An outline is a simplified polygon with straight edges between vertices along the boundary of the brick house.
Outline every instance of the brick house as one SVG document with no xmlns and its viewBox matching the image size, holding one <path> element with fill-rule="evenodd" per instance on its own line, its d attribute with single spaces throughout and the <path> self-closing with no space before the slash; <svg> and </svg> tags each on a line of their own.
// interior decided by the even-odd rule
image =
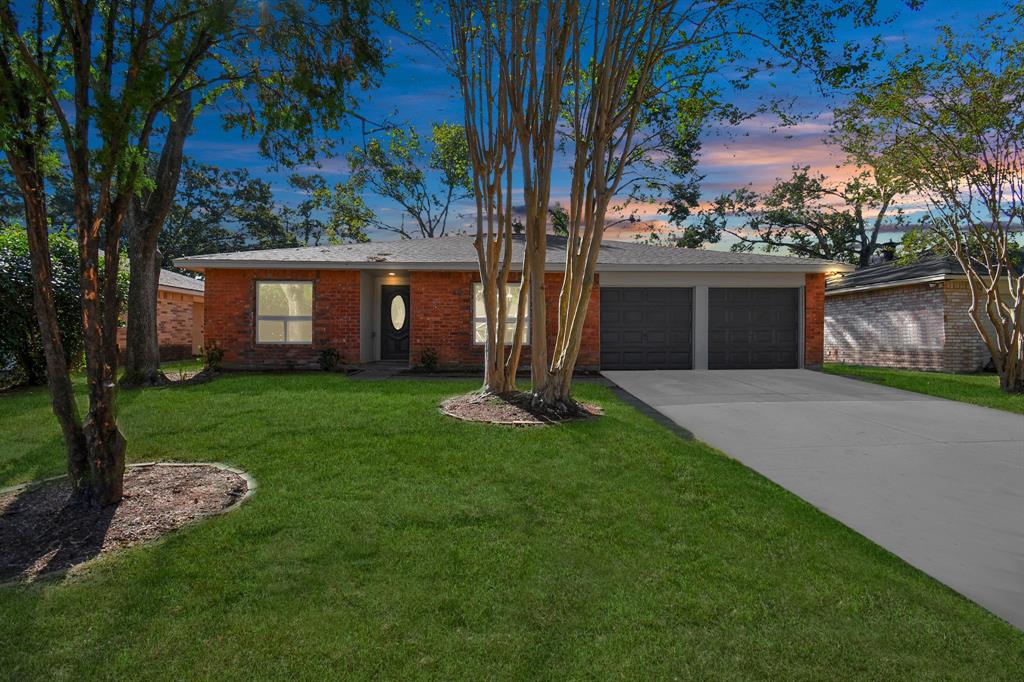
<svg viewBox="0 0 1024 682">
<path fill-rule="evenodd" d="M 888 262 L 864 268 L 829 280 L 825 296 L 825 360 L 829 362 L 947 372 L 975 372 L 985 367 L 992 357 L 968 315 L 971 295 L 967 279 L 955 258 L 933 258 L 903 266 Z"/>
<path fill-rule="evenodd" d="M 205 324 L 207 343 L 223 348 L 226 368 L 316 368 L 325 349 L 336 351 L 344 363 L 355 364 L 384 360 L 415 366 L 431 355 L 443 368 L 477 368 L 482 361 L 485 330 L 476 254 L 471 236 L 200 255 L 175 260 L 177 266 L 204 273 L 207 297 Z M 656 246 L 614 241 L 603 243 L 584 330 L 578 366 L 582 369 L 697 369 L 813 367 L 822 363 L 825 274 L 850 268 L 830 261 Z M 545 293 L 550 310 L 556 307 L 565 259 L 566 239 L 549 235 Z M 522 264 L 523 239 L 514 239 L 515 263 Z M 548 334 L 553 343 L 556 326 L 555 314 L 548 314 Z M 517 301 L 519 284 L 509 284 L 508 301 Z"/>
<path fill-rule="evenodd" d="M 188 358 L 199 354 L 203 345 L 204 331 L 204 281 L 171 271 L 161 269 L 159 279 L 157 297 L 157 329 L 161 360 L 175 360 Z M 126 329 L 123 325 L 118 331 L 118 343 L 119 351 L 123 352 L 126 344 Z"/>
</svg>

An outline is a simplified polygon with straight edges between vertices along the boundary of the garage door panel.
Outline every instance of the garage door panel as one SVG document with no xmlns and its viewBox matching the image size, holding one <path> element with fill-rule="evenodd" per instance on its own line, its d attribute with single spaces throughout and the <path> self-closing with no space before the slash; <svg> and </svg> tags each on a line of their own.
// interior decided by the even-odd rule
<svg viewBox="0 0 1024 682">
<path fill-rule="evenodd" d="M 692 367 L 692 312 L 693 296 L 691 288 L 601 288 L 601 364 L 603 369 L 687 369 Z"/>
<path fill-rule="evenodd" d="M 709 293 L 709 348 L 708 365 L 710 369 L 753 369 L 794 368 L 799 366 L 799 290 L 794 288 L 710 288 Z"/>
</svg>

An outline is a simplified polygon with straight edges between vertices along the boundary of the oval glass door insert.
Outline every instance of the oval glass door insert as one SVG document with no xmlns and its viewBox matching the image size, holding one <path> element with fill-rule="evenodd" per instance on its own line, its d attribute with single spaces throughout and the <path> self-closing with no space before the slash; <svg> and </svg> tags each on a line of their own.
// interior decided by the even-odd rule
<svg viewBox="0 0 1024 682">
<path fill-rule="evenodd" d="M 406 307 L 404 299 L 401 295 L 395 295 L 392 299 L 390 307 L 390 314 L 392 325 L 395 330 L 399 330 L 403 328 L 406 317 Z"/>
</svg>

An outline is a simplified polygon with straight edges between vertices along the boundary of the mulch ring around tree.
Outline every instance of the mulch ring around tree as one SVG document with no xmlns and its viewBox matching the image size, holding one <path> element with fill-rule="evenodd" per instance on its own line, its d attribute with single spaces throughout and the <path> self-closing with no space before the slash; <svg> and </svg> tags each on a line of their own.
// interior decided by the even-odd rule
<svg viewBox="0 0 1024 682">
<path fill-rule="evenodd" d="M 441 403 L 440 408 L 443 414 L 465 421 L 478 422 L 502 425 L 525 426 L 539 426 L 591 418 L 604 414 L 598 405 L 576 402 L 571 410 L 563 412 L 546 409 L 539 409 L 533 406 L 531 394 L 520 392 L 497 394 L 475 392 L 450 398 Z"/>
<path fill-rule="evenodd" d="M 253 492 L 256 483 L 242 472 L 222 465 L 153 463 L 129 466 L 125 471 L 124 496 L 120 503 L 101 510 L 70 504 L 70 487 L 66 476 L 0 491 L 0 582 L 30 582 L 43 576 L 67 571 L 99 555 L 155 540 L 192 522 L 233 509 Z"/>
</svg>

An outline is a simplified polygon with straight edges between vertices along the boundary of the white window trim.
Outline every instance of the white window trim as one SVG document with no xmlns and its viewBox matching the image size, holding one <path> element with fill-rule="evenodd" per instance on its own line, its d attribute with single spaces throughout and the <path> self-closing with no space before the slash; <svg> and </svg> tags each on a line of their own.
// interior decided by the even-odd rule
<svg viewBox="0 0 1024 682">
<path fill-rule="evenodd" d="M 261 284 L 291 284 L 310 285 L 312 296 L 311 306 L 315 304 L 315 288 L 313 280 L 257 280 L 255 289 L 256 309 L 254 331 L 256 345 L 302 345 L 307 346 L 313 344 L 312 333 L 309 341 L 291 341 L 287 339 L 288 321 L 310 321 L 312 327 L 313 316 L 292 316 L 270 315 L 260 315 L 259 288 Z M 282 341 L 263 341 L 259 339 L 259 324 L 260 320 L 277 321 L 284 321 L 286 339 Z"/>
<path fill-rule="evenodd" d="M 476 336 L 476 328 L 477 324 L 486 323 L 486 315 L 480 317 L 476 316 L 475 304 L 477 288 L 483 286 L 481 282 L 474 282 L 472 285 L 470 298 L 471 326 L 470 330 L 473 346 L 483 346 L 487 343 L 484 341 L 477 341 Z M 526 313 L 524 317 L 523 343 L 524 347 L 529 345 L 529 329 L 530 307 L 528 302 Z M 505 323 L 515 324 L 517 320 L 517 310 L 507 311 Z M 504 286 L 520 286 L 520 295 L 522 295 L 523 282 L 509 282 Z M 505 346 L 511 346 L 513 341 L 512 337 L 506 337 Z"/>
</svg>

